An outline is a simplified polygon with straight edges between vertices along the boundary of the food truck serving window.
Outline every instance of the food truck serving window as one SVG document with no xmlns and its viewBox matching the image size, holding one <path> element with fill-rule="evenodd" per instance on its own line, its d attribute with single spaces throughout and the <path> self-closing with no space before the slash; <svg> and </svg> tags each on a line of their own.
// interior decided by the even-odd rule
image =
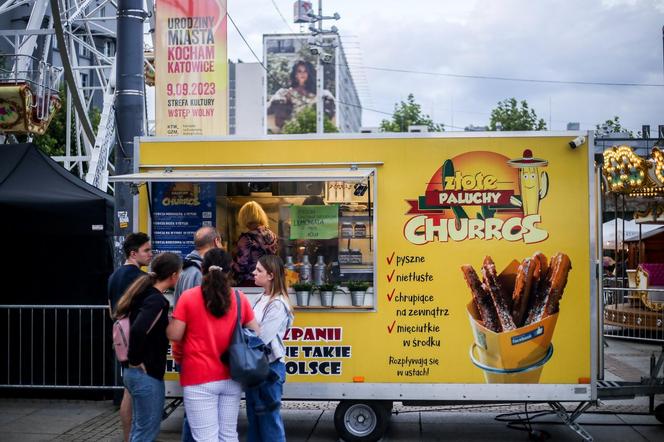
<svg viewBox="0 0 664 442">
<path fill-rule="evenodd" d="M 375 308 L 374 284 L 375 244 L 374 169 L 238 169 L 218 171 L 156 171 L 112 177 L 113 181 L 147 183 L 149 187 L 150 226 L 155 252 L 173 251 L 185 256 L 193 249 L 193 232 L 203 225 L 214 225 L 221 234 L 224 245 L 234 257 L 233 276 L 238 286 L 248 293 L 259 293 L 260 288 L 254 287 L 252 272 L 256 258 L 262 254 L 278 254 L 284 261 L 293 304 L 302 309 L 345 311 L 369 311 Z M 258 227 L 255 222 L 257 206 L 267 215 L 267 225 Z M 239 217 L 244 206 L 252 216 Z"/>
</svg>

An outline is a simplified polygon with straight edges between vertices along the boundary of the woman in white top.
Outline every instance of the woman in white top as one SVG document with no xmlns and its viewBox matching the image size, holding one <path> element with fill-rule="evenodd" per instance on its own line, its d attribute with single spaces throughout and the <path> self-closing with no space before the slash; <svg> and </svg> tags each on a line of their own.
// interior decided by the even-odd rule
<svg viewBox="0 0 664 442">
<path fill-rule="evenodd" d="M 270 350 L 269 358 L 271 370 L 271 375 L 268 380 L 256 387 L 246 391 L 246 403 L 248 422 L 248 442 L 280 442 L 285 441 L 285 433 L 282 419 L 280 415 L 280 406 L 283 387 L 285 380 L 285 366 L 284 359 L 286 351 L 283 341 L 283 337 L 293 321 L 293 312 L 288 296 L 283 262 L 277 255 L 264 255 L 259 259 L 253 274 L 256 286 L 262 287 L 264 292 L 253 308 L 255 317 L 260 325 L 260 337 Z"/>
</svg>

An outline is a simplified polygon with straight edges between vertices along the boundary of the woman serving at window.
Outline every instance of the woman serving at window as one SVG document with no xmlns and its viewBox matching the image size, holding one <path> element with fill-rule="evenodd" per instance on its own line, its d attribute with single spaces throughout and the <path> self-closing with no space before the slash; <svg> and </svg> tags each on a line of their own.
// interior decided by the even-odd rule
<svg viewBox="0 0 664 442">
<path fill-rule="evenodd" d="M 259 259 L 265 255 L 272 255 L 277 253 L 278 249 L 277 237 L 269 228 L 267 215 L 263 209 L 258 203 L 251 201 L 242 206 L 238 214 L 238 221 L 239 225 L 244 227 L 248 230 L 242 233 L 238 240 L 232 265 L 232 268 L 236 285 L 242 287 L 255 287 L 253 272 Z"/>
</svg>

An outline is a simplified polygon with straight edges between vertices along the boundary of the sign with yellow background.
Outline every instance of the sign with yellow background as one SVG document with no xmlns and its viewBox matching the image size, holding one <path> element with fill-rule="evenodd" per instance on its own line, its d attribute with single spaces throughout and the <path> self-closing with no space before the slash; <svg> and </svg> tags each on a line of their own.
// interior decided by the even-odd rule
<svg viewBox="0 0 664 442">
<path fill-rule="evenodd" d="M 365 383 L 482 384 L 486 383 L 583 384 L 591 382 L 591 329 L 596 316 L 591 314 L 593 279 L 591 236 L 591 156 L 586 145 L 571 150 L 568 136 L 444 136 L 351 139 L 353 138 L 172 143 L 161 139 L 142 144 L 140 159 L 146 164 L 252 164 L 259 157 L 262 163 L 315 163 L 346 164 L 365 162 L 377 163 L 374 186 L 376 233 L 374 311 L 323 311 L 297 310 L 293 328 L 286 334 L 288 383 L 351 383 L 360 379 Z"/>
<path fill-rule="evenodd" d="M 156 0 L 155 68 L 156 100 L 156 132 L 158 136 L 221 135 L 227 134 L 227 33 L 226 0 L 198 0 L 194 2 L 185 2 L 178 0 Z"/>
</svg>

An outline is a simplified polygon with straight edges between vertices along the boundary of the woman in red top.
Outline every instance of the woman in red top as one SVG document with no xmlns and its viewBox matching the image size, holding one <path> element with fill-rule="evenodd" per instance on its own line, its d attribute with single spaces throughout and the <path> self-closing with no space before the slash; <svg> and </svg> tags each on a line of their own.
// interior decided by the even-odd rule
<svg viewBox="0 0 664 442">
<path fill-rule="evenodd" d="M 220 357 L 228 348 L 231 340 L 237 316 L 237 306 L 228 273 L 231 261 L 229 255 L 220 249 L 212 249 L 206 253 L 202 264 L 203 280 L 202 285 L 183 292 L 174 311 L 172 320 L 167 330 L 168 338 L 175 342 L 181 353 L 180 381 L 184 391 L 185 409 L 194 438 L 198 441 L 238 441 L 237 422 L 241 392 L 241 385 L 230 378 L 229 367 L 221 362 Z M 256 321 L 250 303 L 240 291 L 242 324 L 258 332 L 259 327 Z"/>
</svg>

